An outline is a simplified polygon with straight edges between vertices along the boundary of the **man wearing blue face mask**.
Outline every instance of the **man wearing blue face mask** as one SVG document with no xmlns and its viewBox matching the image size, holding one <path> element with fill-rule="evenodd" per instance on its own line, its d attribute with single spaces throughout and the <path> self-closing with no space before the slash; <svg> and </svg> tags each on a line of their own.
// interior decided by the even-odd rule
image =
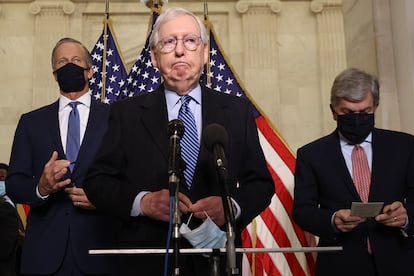
<svg viewBox="0 0 414 276">
<path fill-rule="evenodd" d="M 112 271 L 112 256 L 90 256 L 87 250 L 99 248 L 114 248 L 119 222 L 98 212 L 85 194 L 83 188 L 85 175 L 93 159 L 107 126 L 109 107 L 93 99 L 89 93 L 88 80 L 93 74 L 92 61 L 88 51 L 79 41 L 69 38 L 62 38 L 55 46 L 52 53 L 52 63 L 53 75 L 60 87 L 60 97 L 56 102 L 22 115 L 17 127 L 12 148 L 7 184 L 8 193 L 15 203 L 30 204 L 30 212 L 28 216 L 26 236 L 22 254 L 21 271 L 23 275 L 109 275 Z"/>
<path fill-rule="evenodd" d="M 301 228 L 319 236 L 319 246 L 342 246 L 343 250 L 339 252 L 319 254 L 316 263 L 316 276 L 330 275 L 343 276 L 353 275 L 376 276 L 396 275 L 403 276 L 414 275 L 414 267 L 411 263 L 414 257 L 414 137 L 410 134 L 394 131 L 374 128 L 374 115 L 379 103 L 379 85 L 376 77 L 360 70 L 351 68 L 344 71 L 337 76 L 332 86 L 330 107 L 334 118 L 337 122 L 337 129 L 332 133 L 298 149 L 295 178 L 293 217 Z M 373 202 L 383 202 L 383 208 L 379 212 L 369 215 L 351 213 L 352 202 L 364 203 L 364 207 Z"/>
</svg>

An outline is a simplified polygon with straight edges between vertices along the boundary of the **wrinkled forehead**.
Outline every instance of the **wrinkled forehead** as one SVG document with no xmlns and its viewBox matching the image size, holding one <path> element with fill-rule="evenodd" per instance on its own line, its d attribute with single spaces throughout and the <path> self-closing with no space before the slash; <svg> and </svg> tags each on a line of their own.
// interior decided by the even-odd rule
<svg viewBox="0 0 414 276">
<path fill-rule="evenodd" d="M 177 37 L 182 36 L 188 34 L 194 34 L 200 36 L 200 29 L 196 19 L 189 15 L 181 15 L 177 17 L 176 17 L 164 22 L 160 27 L 159 31 L 159 35 L 161 38 L 171 36 Z"/>
</svg>

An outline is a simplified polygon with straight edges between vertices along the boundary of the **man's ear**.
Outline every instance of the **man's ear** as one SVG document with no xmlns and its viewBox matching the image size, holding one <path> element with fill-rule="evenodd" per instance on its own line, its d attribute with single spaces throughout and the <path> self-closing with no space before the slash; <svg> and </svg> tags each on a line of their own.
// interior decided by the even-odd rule
<svg viewBox="0 0 414 276">
<path fill-rule="evenodd" d="M 329 106 L 332 113 L 333 118 L 336 122 L 337 118 L 337 114 L 334 109 L 334 108 L 331 103 Z"/>
</svg>

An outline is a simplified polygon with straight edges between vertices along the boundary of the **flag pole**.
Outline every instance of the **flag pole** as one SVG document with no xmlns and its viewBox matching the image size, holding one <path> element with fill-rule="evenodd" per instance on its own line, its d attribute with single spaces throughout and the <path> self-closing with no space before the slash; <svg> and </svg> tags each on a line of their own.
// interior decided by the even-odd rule
<svg viewBox="0 0 414 276">
<path fill-rule="evenodd" d="M 106 0 L 105 14 L 104 21 L 104 31 L 103 42 L 104 46 L 103 51 L 102 73 L 102 78 L 101 76 L 102 81 L 101 96 L 101 102 L 105 103 L 106 97 L 106 70 L 107 50 L 107 41 L 108 37 L 107 34 L 109 15 L 109 0 Z"/>
<path fill-rule="evenodd" d="M 204 2 L 204 22 L 207 30 L 208 40 L 208 49 L 210 49 L 210 33 L 211 31 L 210 24 L 208 16 L 208 3 L 206 2 Z M 209 88 L 211 85 L 211 74 L 210 62 L 211 60 L 210 55 L 210 51 L 209 51 L 207 64 L 206 65 L 207 74 L 206 75 L 206 83 Z"/>
</svg>

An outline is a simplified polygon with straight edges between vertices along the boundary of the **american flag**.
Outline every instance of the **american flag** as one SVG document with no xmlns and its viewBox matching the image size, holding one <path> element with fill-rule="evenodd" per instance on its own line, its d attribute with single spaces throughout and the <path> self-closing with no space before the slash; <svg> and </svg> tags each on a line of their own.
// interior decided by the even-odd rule
<svg viewBox="0 0 414 276">
<path fill-rule="evenodd" d="M 123 60 L 115 35 L 113 31 L 112 22 L 109 16 L 105 16 L 104 23 L 104 28 L 102 33 L 91 52 L 94 73 L 92 77 L 89 81 L 89 91 L 95 99 L 100 100 L 108 105 L 121 98 L 121 90 L 125 85 L 127 74 Z M 105 74 L 105 78 L 101 77 Z"/>
<path fill-rule="evenodd" d="M 254 103 L 225 56 L 223 50 L 218 42 L 211 22 L 206 18 L 205 23 L 210 32 L 210 57 L 201 82 L 213 89 L 226 93 L 249 99 L 254 107 L 254 112 L 261 145 L 263 149 L 269 170 L 274 180 L 276 191 L 269 206 L 245 228 L 242 234 L 243 248 L 283 248 L 308 246 L 304 233 L 294 222 L 291 215 L 293 203 L 293 194 L 295 158 L 281 137 L 276 132 Z M 311 254 L 299 253 L 257 253 L 255 254 L 245 254 L 243 261 L 243 275 L 270 275 L 274 276 L 279 275 L 285 276 L 313 275 L 314 261 Z"/>
<path fill-rule="evenodd" d="M 141 94 L 147 92 L 151 92 L 155 90 L 161 83 L 161 76 L 157 68 L 153 67 L 151 60 L 149 44 L 149 38 L 152 31 L 152 28 L 157 18 L 158 18 L 159 12 L 157 9 L 152 9 L 150 18 L 151 22 L 151 31 L 148 35 L 146 40 L 145 45 L 132 68 L 126 80 L 126 87 L 122 91 L 122 97 L 130 97 Z"/>
</svg>

